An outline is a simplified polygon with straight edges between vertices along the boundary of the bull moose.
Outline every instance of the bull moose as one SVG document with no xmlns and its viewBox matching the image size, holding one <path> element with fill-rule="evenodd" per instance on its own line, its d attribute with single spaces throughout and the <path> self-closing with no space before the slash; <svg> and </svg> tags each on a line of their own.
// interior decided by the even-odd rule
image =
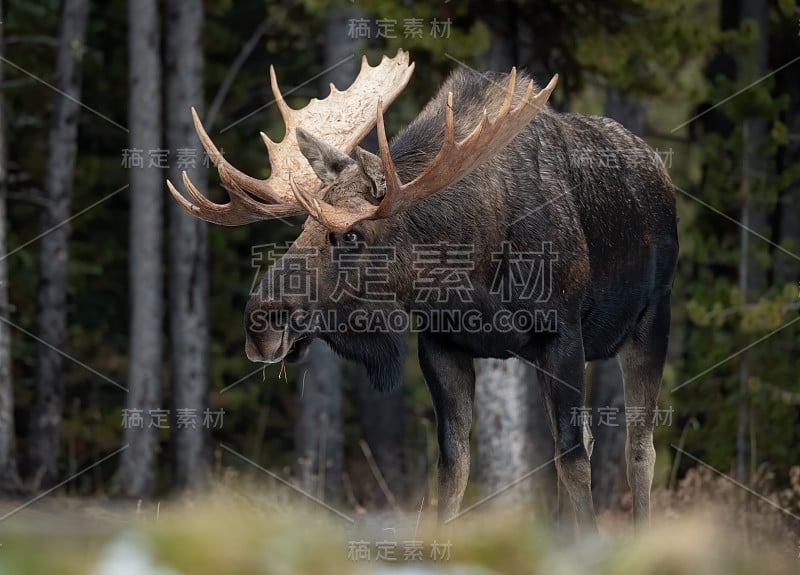
<svg viewBox="0 0 800 575">
<path fill-rule="evenodd" d="M 270 69 L 272 89 L 287 130 L 279 145 L 261 133 L 270 158 L 270 177 L 262 181 L 238 171 L 220 154 L 192 110 L 198 134 L 231 200 L 221 205 L 206 199 L 183 173 L 191 203 L 168 182 L 171 193 L 189 213 L 215 224 L 232 225 L 305 214 L 309 216 L 295 242 L 264 276 L 245 309 L 246 355 L 252 361 L 270 363 L 300 359 L 314 337 L 319 337 L 341 356 L 364 364 L 374 387 L 391 389 L 400 383 L 408 333 L 403 329 L 322 328 L 322 322 L 308 320 L 324 311 L 348 318 L 353 312 L 430 314 L 447 309 L 495 317 L 497 313 L 547 311 L 554 320 L 548 328 L 501 329 L 490 322 L 479 329 L 437 329 L 429 325 L 418 331 L 419 360 L 435 408 L 439 447 L 439 518 L 445 521 L 458 513 L 468 480 L 475 373 L 472 359 L 518 357 L 536 366 L 545 410 L 555 444 L 556 466 L 560 489 L 565 489 L 581 528 L 596 530 L 592 497 L 587 429 L 574 423 L 574 411 L 585 403 L 585 362 L 620 356 L 624 376 L 626 409 L 636 408 L 643 416 L 627 426 L 626 456 L 635 525 L 647 524 L 654 466 L 653 421 L 668 342 L 671 291 L 678 252 L 675 200 L 671 181 L 656 152 L 612 119 L 551 110 L 546 104 L 558 77 L 541 90 L 523 72 L 481 74 L 465 68 L 456 69 L 417 117 L 388 143 L 382 111 L 407 85 L 414 67 L 403 50 L 373 67 L 364 58 L 359 76 L 345 92 L 331 86 L 331 94 L 298 110 L 289 107 L 279 91 L 274 70 Z M 413 253 L 420 246 L 468 246 L 470 264 L 456 274 L 469 284 L 469 290 L 451 290 L 443 297 L 420 297 L 420 265 Z M 549 252 L 547 297 L 525 297 L 525 282 L 510 281 L 540 265 L 541 259 L 517 257 L 513 254 L 541 254 L 545 245 Z M 376 281 L 349 282 L 347 291 L 338 287 L 344 266 Z M 377 123 L 379 155 L 356 147 Z M 310 283 L 310 291 L 288 293 L 282 286 Z M 305 266 L 283 264 L 302 253 Z M 446 280 L 429 275 L 428 291 Z M 382 249 L 393 258 L 365 257 Z M 498 277 L 511 287 L 497 290 Z"/>
</svg>

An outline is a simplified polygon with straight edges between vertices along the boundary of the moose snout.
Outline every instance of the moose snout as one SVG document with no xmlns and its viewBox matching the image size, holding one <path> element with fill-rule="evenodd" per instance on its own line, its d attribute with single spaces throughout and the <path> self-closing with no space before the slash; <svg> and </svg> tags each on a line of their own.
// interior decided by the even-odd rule
<svg viewBox="0 0 800 575">
<path fill-rule="evenodd" d="M 270 311 L 265 309 L 253 306 L 251 301 L 245 311 L 245 333 L 246 337 L 245 352 L 249 360 L 254 362 L 273 363 L 280 361 L 286 353 L 285 346 L 285 330 L 283 326 L 270 320 Z"/>
<path fill-rule="evenodd" d="M 253 331 L 247 328 L 246 333 L 245 352 L 248 359 L 253 362 L 271 363 L 275 363 L 281 360 L 283 356 L 281 352 L 282 345 L 283 333 L 270 330 L 270 333 Z"/>
<path fill-rule="evenodd" d="M 277 349 L 271 341 L 246 333 L 245 353 L 249 361 L 260 363 L 275 363 L 281 360 L 281 355 L 277 353 Z M 278 340 L 278 346 L 280 346 L 280 340 Z"/>
<path fill-rule="evenodd" d="M 291 362 L 301 361 L 307 354 L 309 345 L 313 337 L 307 325 L 310 315 L 300 309 L 293 309 L 284 302 L 280 305 L 275 305 L 273 301 L 266 305 L 262 302 L 248 302 L 245 315 L 245 332 L 246 336 L 245 351 L 249 361 L 264 363 L 274 363 L 284 360 Z"/>
</svg>

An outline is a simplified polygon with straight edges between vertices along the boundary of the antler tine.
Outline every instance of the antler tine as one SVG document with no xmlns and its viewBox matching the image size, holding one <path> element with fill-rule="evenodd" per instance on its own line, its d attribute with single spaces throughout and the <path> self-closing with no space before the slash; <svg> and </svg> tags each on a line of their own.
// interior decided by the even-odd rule
<svg viewBox="0 0 800 575">
<path fill-rule="evenodd" d="M 217 167 L 223 185 L 227 188 L 239 187 L 265 200 L 279 203 L 292 202 L 293 198 L 281 193 L 269 183 L 269 179 L 265 180 L 254 178 L 242 172 L 230 164 L 219 151 L 205 129 L 194 107 L 192 107 L 192 115 L 197 134 L 212 163 Z"/>
<path fill-rule="evenodd" d="M 445 126 L 443 147 L 442 149 L 455 147 L 455 135 L 453 101 L 453 93 L 449 91 L 445 113 Z M 486 116 L 486 112 L 484 109 L 484 117 Z"/>
<path fill-rule="evenodd" d="M 194 106 L 192 106 L 191 111 L 196 133 L 212 163 L 216 166 L 221 159 L 223 159 L 221 154 L 206 131 Z"/>
<path fill-rule="evenodd" d="M 166 182 L 168 189 L 172 195 L 179 204 L 189 213 L 195 216 L 199 217 L 201 210 L 200 208 L 192 204 L 187 200 L 184 197 L 174 186 L 168 178 Z"/>
<path fill-rule="evenodd" d="M 292 175 L 290 173 L 289 178 L 290 185 L 297 201 L 311 216 L 317 219 L 320 219 L 319 204 L 317 200 L 307 192 L 297 185 Z"/>
<path fill-rule="evenodd" d="M 195 204 L 196 208 L 200 211 L 207 210 L 213 210 L 219 205 L 209 200 L 202 194 L 198 190 L 191 181 L 186 171 L 184 170 L 181 175 L 184 186 L 186 188 Z M 173 189 L 170 183 L 171 192 Z"/>
<path fill-rule="evenodd" d="M 386 192 L 385 197 L 394 197 L 399 195 L 401 191 L 402 185 L 392 160 L 385 128 L 382 99 L 379 98 L 377 108 L 377 131 L 379 151 L 386 183 Z"/>
<path fill-rule="evenodd" d="M 189 202 L 175 187 L 171 181 L 167 180 L 168 189 L 173 196 L 190 214 L 215 224 L 229 226 L 243 225 L 262 220 L 295 216 L 305 212 L 303 208 L 296 204 L 264 204 L 255 200 L 243 191 L 234 187 L 228 189 L 231 198 L 229 202 L 224 204 L 218 204 L 211 201 L 201 194 L 184 171 L 182 175 L 183 183 L 194 203 Z"/>
<path fill-rule="evenodd" d="M 508 86 L 506 89 L 506 96 L 503 104 L 498 113 L 498 117 L 505 116 L 511 108 L 516 88 L 516 78 L 517 72 L 516 67 L 513 67 L 509 75 Z M 528 86 L 532 87 L 532 80 Z"/>
<path fill-rule="evenodd" d="M 279 87 L 275 71 L 273 65 L 270 65 L 270 82 L 275 101 L 277 105 L 286 126 L 286 133 L 295 128 L 293 122 L 294 118 L 292 112 L 292 110 L 285 101 Z"/>
</svg>

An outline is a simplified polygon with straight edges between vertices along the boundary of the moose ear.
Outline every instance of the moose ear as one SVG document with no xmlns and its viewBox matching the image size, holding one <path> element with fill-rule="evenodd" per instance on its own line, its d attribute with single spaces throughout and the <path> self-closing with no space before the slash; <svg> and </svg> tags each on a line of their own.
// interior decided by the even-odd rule
<svg viewBox="0 0 800 575">
<path fill-rule="evenodd" d="M 296 136 L 300 151 L 307 160 L 315 173 L 325 184 L 332 183 L 336 178 L 353 160 L 347 155 L 313 136 L 301 128 L 296 128 Z"/>
<path fill-rule="evenodd" d="M 375 198 L 380 199 L 386 194 L 386 181 L 380 157 L 365 150 L 360 147 L 356 147 L 356 156 L 357 162 L 360 168 L 370 181 L 372 185 L 372 192 Z"/>
</svg>

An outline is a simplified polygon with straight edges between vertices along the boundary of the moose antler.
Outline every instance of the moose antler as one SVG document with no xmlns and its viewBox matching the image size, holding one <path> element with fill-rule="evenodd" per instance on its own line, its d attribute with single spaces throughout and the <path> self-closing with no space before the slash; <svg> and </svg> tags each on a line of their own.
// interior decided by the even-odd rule
<svg viewBox="0 0 800 575">
<path fill-rule="evenodd" d="M 494 120 L 490 120 L 486 109 L 478 126 L 462 141 L 456 143 L 452 92 L 448 94 L 445 121 L 444 142 L 439 152 L 427 168 L 413 180 L 405 184 L 401 183 L 390 154 L 383 118 L 383 103 L 378 100 L 377 117 L 379 149 L 386 182 L 386 194 L 379 205 L 366 204 L 357 208 L 334 206 L 312 196 L 299 185 L 292 187 L 295 193 L 311 215 L 333 231 L 345 231 L 360 220 L 388 218 L 425 199 L 437 191 L 457 182 L 500 151 L 516 137 L 545 105 L 558 80 L 558 75 L 554 76 L 546 87 L 533 95 L 534 82 L 530 82 L 523 98 L 515 108 L 511 109 L 516 87 L 516 68 L 512 68 L 505 91 L 505 98 Z"/>
<path fill-rule="evenodd" d="M 377 121 L 372 108 L 376 99 L 391 103 L 407 85 L 414 68 L 407 53 L 400 49 L 394 58 L 383 57 L 379 65 L 371 67 L 364 56 L 358 77 L 346 91 L 339 91 L 332 83 L 330 95 L 322 100 L 312 99 L 306 107 L 296 110 L 289 107 L 279 89 L 274 69 L 270 67 L 271 85 L 275 100 L 286 126 L 285 138 L 279 143 L 275 143 L 262 132 L 261 136 L 269 155 L 272 175 L 264 180 L 254 178 L 233 167 L 221 154 L 203 127 L 196 111 L 192 109 L 195 127 L 201 142 L 213 164 L 217 167 L 222 184 L 230 194 L 230 202 L 218 205 L 204 197 L 191 182 L 184 171 L 183 180 L 193 203 L 184 198 L 168 180 L 168 188 L 177 201 L 190 213 L 207 221 L 223 225 L 241 225 L 260 220 L 301 214 L 306 211 L 293 192 L 290 178 L 305 189 L 315 189 L 319 182 L 310 165 L 300 151 L 296 137 L 296 128 L 303 125 L 314 126 L 314 135 L 347 154 L 369 133 Z"/>
</svg>

